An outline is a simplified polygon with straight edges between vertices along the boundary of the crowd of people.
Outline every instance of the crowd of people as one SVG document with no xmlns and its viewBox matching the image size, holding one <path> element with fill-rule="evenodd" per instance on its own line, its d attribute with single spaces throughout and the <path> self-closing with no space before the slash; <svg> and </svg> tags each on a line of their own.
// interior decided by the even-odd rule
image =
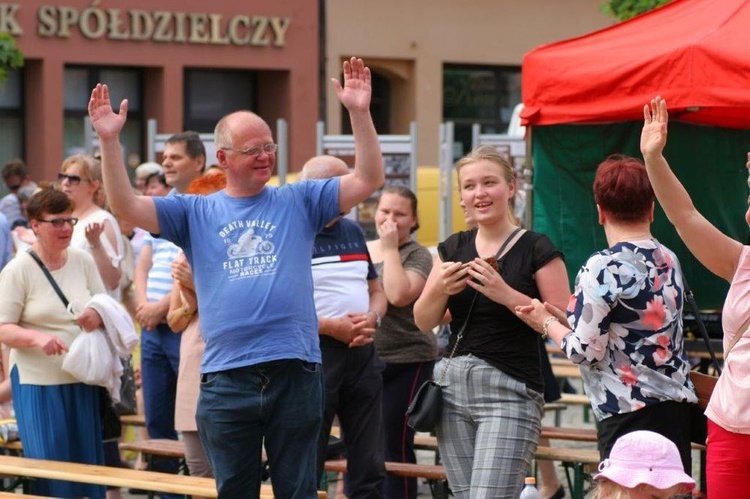
<svg viewBox="0 0 750 499">
<path fill-rule="evenodd" d="M 415 462 L 414 430 L 407 425 L 406 410 L 422 382 L 439 378 L 443 387 L 443 408 L 435 433 L 453 496 L 518 498 L 539 444 L 544 403 L 559 396 L 544 345 L 549 338 L 578 366 L 597 421 L 600 466 L 595 497 L 673 497 L 691 491 L 691 406 L 697 402 L 682 333 L 683 275 L 677 256 L 650 233 L 657 199 L 691 252 L 711 271 L 732 283 L 724 310 L 725 348 L 736 335 L 745 335 L 748 247 L 726 237 L 699 214 L 663 156 L 668 120 L 666 102 L 658 97 L 645 106 L 641 148 L 645 162 L 616 154 L 597 167 L 592 194 L 608 245 L 582 262 L 569 262 L 546 235 L 522 228 L 512 209 L 517 186 L 513 168 L 493 147 L 481 146 L 456 162 L 460 196 L 468 227 L 438 244 L 436 256 L 412 238 L 420 223 L 416 195 L 406 187 L 386 186 L 378 138 L 370 116 L 371 74 L 361 59 L 352 58 L 343 64 L 343 82 L 332 81 L 339 100 L 348 111 L 356 144 L 353 169 L 336 157 L 318 156 L 305 163 L 298 182 L 269 188 L 277 150 L 268 124 L 254 112 L 238 111 L 224 116 L 215 127 L 216 166 L 195 132 L 182 132 L 168 139 L 161 164 L 145 163 L 136 168 L 132 185 L 123 161 L 120 133 L 127 119 L 127 100 L 114 107 L 105 84 L 94 87 L 88 113 L 100 140 L 101 158 L 78 153 L 65 159 L 55 182 L 34 183 L 21 160 L 8 162 L 1 173 L 10 193 L 0 201 L 0 337 L 3 347 L 0 404 L 11 399 L 27 457 L 121 466 L 116 437 L 105 435 L 101 410 L 111 394 L 70 375 L 62 363 L 75 339 L 99 331 L 116 336 L 109 324 L 126 316 L 140 327 L 140 374 L 147 434 L 152 438 L 183 439 L 190 475 L 214 477 L 221 498 L 255 497 L 267 473 L 278 498 L 316 497 L 337 417 L 348 467 L 342 493 L 347 497 L 416 498 L 417 480 L 386 475 L 385 461 Z M 745 377 L 750 342 L 740 340 L 728 359 L 708 408 L 707 474 L 709 497 L 746 497 L 750 425 Z M 38 479 L 34 493 L 56 497 L 119 498 L 119 489 Z M 368 242 L 359 226 L 345 215 L 380 189 L 374 219 L 378 238 Z M 542 469 L 543 497 L 562 498 L 565 492 L 554 475 Z M 442 325 L 451 330 L 445 357 L 440 358 L 434 329 Z M 571 296 L 566 266 L 580 265 Z M 157 460 L 159 471 L 177 472 L 176 460 Z M 119 305 L 114 309 L 91 305 L 103 296 Z M 67 302 L 87 304 L 76 311 Z"/>
</svg>

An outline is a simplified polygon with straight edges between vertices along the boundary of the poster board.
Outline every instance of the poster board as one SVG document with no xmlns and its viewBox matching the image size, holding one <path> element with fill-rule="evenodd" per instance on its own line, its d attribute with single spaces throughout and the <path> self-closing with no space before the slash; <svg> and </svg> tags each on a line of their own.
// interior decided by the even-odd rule
<svg viewBox="0 0 750 499">
<path fill-rule="evenodd" d="M 416 151 L 417 129 L 416 122 L 411 122 L 409 135 L 379 135 L 379 140 L 384 164 L 385 186 L 402 186 L 407 187 L 416 193 L 416 177 L 417 155 Z M 342 159 L 350 168 L 354 167 L 355 152 L 354 139 L 353 135 L 326 135 L 324 122 L 318 122 L 317 129 L 317 155 L 329 155 Z M 378 238 L 375 228 L 374 217 L 381 190 L 378 190 L 369 198 L 357 206 L 348 216 L 360 224 L 368 240 Z"/>
</svg>

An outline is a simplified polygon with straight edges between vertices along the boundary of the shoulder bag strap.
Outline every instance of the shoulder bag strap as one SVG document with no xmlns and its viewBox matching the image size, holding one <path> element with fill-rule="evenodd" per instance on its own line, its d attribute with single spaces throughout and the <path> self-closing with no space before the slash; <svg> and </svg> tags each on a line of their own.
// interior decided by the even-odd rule
<svg viewBox="0 0 750 499">
<path fill-rule="evenodd" d="M 447 372 L 448 367 L 456 352 L 458 345 L 463 337 L 464 332 L 467 326 L 476 301 L 477 296 L 479 292 L 475 291 L 465 320 L 458 332 L 453 348 L 442 371 L 441 375 L 437 383 L 441 384 Z M 510 248 L 509 244 L 515 240 L 518 233 L 522 231 L 524 228 L 518 227 L 508 236 L 499 249 L 495 256 L 496 259 L 501 258 Z"/>
<path fill-rule="evenodd" d="M 715 355 L 704 323 L 700 315 L 700 313 L 692 291 L 688 284 L 688 283 L 683 273 L 682 277 L 685 299 L 689 304 L 695 318 L 696 323 L 706 346 L 707 350 L 716 370 L 717 374 L 720 375 L 722 371 L 719 362 Z"/>
<path fill-rule="evenodd" d="M 730 352 L 732 349 L 744 335 L 747 331 L 750 324 L 750 316 L 738 330 L 740 333 L 736 334 L 732 341 L 729 345 L 724 355 L 725 362 Z"/>
<path fill-rule="evenodd" d="M 503 257 L 512 246 L 511 243 L 515 242 L 525 231 L 522 227 L 517 227 L 506 239 L 499 249 L 495 256 L 498 260 Z"/>
<path fill-rule="evenodd" d="M 30 247 L 27 251 L 30 256 L 34 259 L 41 269 L 52 286 L 56 293 L 59 297 L 67 310 L 69 303 L 67 299 L 53 277 L 48 269 L 39 256 Z"/>
</svg>

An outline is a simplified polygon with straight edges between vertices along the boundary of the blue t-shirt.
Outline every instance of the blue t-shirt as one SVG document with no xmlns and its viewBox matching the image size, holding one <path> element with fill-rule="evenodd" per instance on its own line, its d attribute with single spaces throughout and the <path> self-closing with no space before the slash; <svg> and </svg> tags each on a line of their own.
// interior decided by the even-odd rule
<svg viewBox="0 0 750 499">
<path fill-rule="evenodd" d="M 305 181 L 278 187 L 266 186 L 258 195 L 233 199 L 223 191 L 207 196 L 182 195 L 154 198 L 162 237 L 182 247 L 192 267 L 198 297 L 200 324 L 206 347 L 201 368 L 202 373 L 216 372 L 276 360 L 294 358 L 317 363 L 321 361 L 310 264 L 313 242 L 317 233 L 339 213 L 339 178 L 322 181 Z"/>
</svg>

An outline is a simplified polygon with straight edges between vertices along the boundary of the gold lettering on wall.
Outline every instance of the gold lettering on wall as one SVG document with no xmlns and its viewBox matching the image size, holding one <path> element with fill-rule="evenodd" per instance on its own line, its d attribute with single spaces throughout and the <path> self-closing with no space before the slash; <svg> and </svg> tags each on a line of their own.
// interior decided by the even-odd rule
<svg viewBox="0 0 750 499">
<path fill-rule="evenodd" d="M 23 33 L 23 29 L 16 19 L 16 15 L 20 7 L 18 4 L 0 4 L 0 32 L 8 33 L 13 36 L 21 36 Z"/>
<path fill-rule="evenodd" d="M 122 19 L 120 15 L 120 9 L 108 9 L 108 19 L 109 25 L 108 27 L 109 39 L 118 40 L 127 40 L 131 37 L 127 31 L 122 31 L 123 24 Z"/>
<path fill-rule="evenodd" d="M 285 35 L 290 23 L 290 19 L 286 17 L 270 17 L 269 19 L 271 27 L 273 31 L 275 40 L 273 44 L 278 47 L 283 47 L 286 43 Z"/>
<path fill-rule="evenodd" d="M 190 43 L 208 43 L 209 39 L 206 27 L 207 19 L 204 14 L 197 14 L 191 13 L 187 15 L 190 22 L 190 37 L 189 39 Z"/>
<path fill-rule="evenodd" d="M 239 45 L 244 45 L 249 43 L 250 35 L 248 31 L 247 31 L 250 25 L 250 20 L 249 16 L 238 15 L 231 18 L 229 22 L 228 29 L 229 37 L 232 44 Z M 240 33 L 240 24 L 244 28 L 242 36 Z"/>
<path fill-rule="evenodd" d="M 210 34 L 211 32 L 210 42 L 213 44 L 220 44 L 225 45 L 229 43 L 229 39 L 226 35 L 221 33 L 221 26 L 222 14 L 209 14 L 210 28 Z"/>
<path fill-rule="evenodd" d="M 171 17 L 169 12 L 163 11 L 156 11 L 154 14 L 155 28 L 152 40 L 159 42 L 168 42 L 172 40 L 173 36 L 173 32 L 170 28 Z"/>
<path fill-rule="evenodd" d="M 292 20 L 288 17 L 274 16 L 255 16 L 240 14 L 231 16 L 215 13 L 197 13 L 173 12 L 161 10 L 151 11 L 137 9 L 101 8 L 102 0 L 94 0 L 84 10 L 69 6 L 43 5 L 37 11 L 36 33 L 39 37 L 66 39 L 78 35 L 91 40 L 105 39 L 119 41 L 152 41 L 162 43 L 170 43 L 274 47 L 283 47 L 287 44 L 286 35 Z M 23 26 L 18 20 L 21 4 L 0 3 L 0 31 L 19 37 L 24 33 Z"/>
<path fill-rule="evenodd" d="M 54 7 L 48 6 L 42 6 L 38 11 L 37 16 L 38 20 L 37 31 L 38 36 L 43 37 L 49 37 L 54 36 L 58 29 L 57 20 Z"/>
<path fill-rule="evenodd" d="M 270 42 L 269 41 L 266 31 L 268 27 L 268 18 L 261 16 L 256 16 L 252 18 L 252 23 L 254 27 L 253 34 L 250 43 L 251 45 L 260 46 L 268 46 Z"/>
</svg>

